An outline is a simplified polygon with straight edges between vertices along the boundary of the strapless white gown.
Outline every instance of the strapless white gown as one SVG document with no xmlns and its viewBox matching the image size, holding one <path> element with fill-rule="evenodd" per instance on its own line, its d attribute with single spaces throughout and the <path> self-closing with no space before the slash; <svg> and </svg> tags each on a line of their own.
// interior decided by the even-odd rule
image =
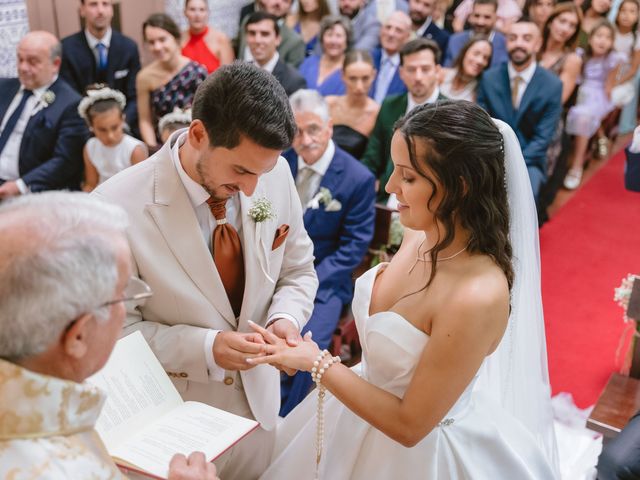
<svg viewBox="0 0 640 480">
<path fill-rule="evenodd" d="M 441 480 L 458 479 L 499 480 L 551 480 L 555 478 L 553 472 L 532 436 L 519 422 L 489 399 L 474 391 L 472 382 L 440 424 L 413 448 L 406 448 L 358 417 L 331 395 L 325 397 L 325 444 L 319 478 L 329 480 L 407 480 L 416 479 Z M 429 337 L 395 312 L 382 312 L 369 316 L 369 307 L 372 288 L 379 266 L 368 271 L 356 282 L 353 309 L 362 347 L 362 363 L 354 368 L 367 381 L 400 397 L 404 395 Z M 315 443 L 317 395 L 314 390 L 277 428 L 274 461 L 260 479 L 265 480 L 311 480 L 315 473 Z"/>
</svg>

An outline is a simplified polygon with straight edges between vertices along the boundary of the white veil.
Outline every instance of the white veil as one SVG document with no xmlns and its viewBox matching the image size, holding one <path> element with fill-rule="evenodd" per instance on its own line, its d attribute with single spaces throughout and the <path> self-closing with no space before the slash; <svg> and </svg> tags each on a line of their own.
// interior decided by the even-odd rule
<svg viewBox="0 0 640 480">
<path fill-rule="evenodd" d="M 511 313 L 505 334 L 497 350 L 484 362 L 475 388 L 496 399 L 503 407 L 523 423 L 534 435 L 559 477 L 559 467 L 551 404 L 540 280 L 540 260 L 537 217 L 536 208 L 525 163 L 517 137 L 509 125 L 499 120 L 494 120 L 504 140 L 504 153 L 510 217 L 510 239 L 513 251 L 514 282 L 511 293 Z"/>
</svg>

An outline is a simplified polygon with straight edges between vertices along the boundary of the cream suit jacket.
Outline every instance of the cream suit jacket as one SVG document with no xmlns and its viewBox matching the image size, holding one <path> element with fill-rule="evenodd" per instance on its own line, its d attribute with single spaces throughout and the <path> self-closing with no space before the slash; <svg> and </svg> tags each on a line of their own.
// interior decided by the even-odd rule
<svg viewBox="0 0 640 480">
<path fill-rule="evenodd" d="M 317 288 L 317 279 L 313 265 L 313 246 L 303 226 L 301 205 L 287 162 L 281 157 L 273 170 L 261 176 L 252 198 L 240 193 L 243 246 L 246 283 L 240 317 L 236 320 L 207 245 L 204 240 L 193 208 L 171 158 L 171 145 L 183 131 L 175 133 L 159 151 L 147 160 L 125 170 L 98 187 L 94 194 L 124 208 L 129 216 L 128 237 L 137 274 L 150 285 L 154 294 L 141 309 L 128 315 L 124 335 L 140 329 L 185 400 L 201 401 L 233 413 L 246 414 L 246 406 L 237 405 L 238 391 L 243 389 L 252 414 L 265 430 L 271 430 L 275 425 L 280 402 L 279 372 L 271 366 L 258 366 L 243 372 L 228 372 L 224 382 L 214 382 L 209 380 L 204 348 L 205 337 L 210 329 L 249 332 L 248 319 L 263 325 L 273 313 L 287 313 L 298 319 L 301 329 L 310 317 Z M 247 213 L 255 199 L 265 197 L 271 202 L 276 218 L 256 223 Z M 288 224 L 290 228 L 286 241 L 277 249 L 271 250 L 276 230 L 281 224 Z"/>
</svg>

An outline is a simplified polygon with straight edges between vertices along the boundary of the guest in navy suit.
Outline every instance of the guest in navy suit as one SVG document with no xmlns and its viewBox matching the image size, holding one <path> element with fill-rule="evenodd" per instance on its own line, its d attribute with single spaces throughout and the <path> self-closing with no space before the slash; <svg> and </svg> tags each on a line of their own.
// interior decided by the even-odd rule
<svg viewBox="0 0 640 480">
<path fill-rule="evenodd" d="M 432 20 L 432 16 L 435 6 L 436 0 L 409 0 L 409 14 L 416 37 L 430 39 L 437 43 L 441 52 L 446 52 L 449 39 L 449 33 L 439 28 Z"/>
<path fill-rule="evenodd" d="M 290 99 L 298 130 L 291 149 L 283 154 L 289 163 L 304 210 L 304 225 L 314 245 L 315 267 L 319 283 L 312 315 L 302 332 L 312 331 L 314 341 L 323 349 L 328 347 L 344 306 L 351 301 L 353 292 L 352 271 L 360 264 L 373 236 L 375 213 L 375 196 L 374 177 L 360 162 L 334 144 L 332 140 L 332 126 L 326 102 L 318 92 L 313 90 L 298 90 Z M 309 373 L 299 372 L 294 376 L 284 378 L 282 384 L 282 403 L 280 415 L 284 416 L 304 398 L 311 388 L 312 382 Z"/>
<path fill-rule="evenodd" d="M 89 134 L 76 109 L 81 98 L 58 74 L 61 61 L 61 44 L 52 34 L 42 31 L 35 31 L 23 36 L 17 48 L 19 79 L 0 79 L 0 169 L 0 199 L 27 193 L 58 189 L 79 189 L 83 166 L 82 149 Z"/>
<path fill-rule="evenodd" d="M 138 124 L 137 117 L 135 78 L 141 67 L 137 45 L 133 40 L 112 29 L 113 8 L 112 0 L 81 0 L 80 15 L 85 21 L 86 27 L 83 31 L 70 35 L 62 40 L 63 54 L 60 74 L 70 86 L 83 96 L 87 86 L 96 83 L 103 83 L 125 94 L 127 103 L 125 111 L 127 123 L 135 134 Z"/>
<path fill-rule="evenodd" d="M 411 20 L 405 12 L 397 11 L 390 15 L 380 31 L 380 38 L 381 48 L 377 48 L 372 51 L 372 57 L 377 74 L 372 87 L 372 93 L 374 100 L 381 105 L 386 96 L 406 93 L 407 89 L 404 83 L 400 77 L 399 69 L 400 63 L 400 56 L 399 52 L 401 48 L 409 39 L 411 32 Z"/>
<path fill-rule="evenodd" d="M 546 179 L 546 153 L 549 145 L 553 138 L 562 109 L 562 83 L 556 75 L 537 65 L 535 58 L 541 44 L 541 35 L 535 23 L 525 19 L 512 24 L 507 35 L 507 46 L 510 59 L 508 63 L 491 69 L 484 73 L 478 89 L 477 102 L 493 117 L 503 120 L 512 127 L 518 138 L 528 170 L 534 196 L 538 199 L 538 194 Z"/>
<path fill-rule="evenodd" d="M 493 67 L 500 65 L 508 61 L 508 56 L 506 46 L 506 40 L 503 34 L 494 29 L 497 18 L 497 0 L 474 0 L 473 9 L 468 20 L 473 29 L 457 33 L 451 36 L 449 40 L 443 63 L 444 67 L 451 67 L 454 63 L 463 47 L 467 44 L 471 37 L 475 35 L 482 35 L 488 37 L 492 45 L 492 57 L 490 66 Z"/>
</svg>

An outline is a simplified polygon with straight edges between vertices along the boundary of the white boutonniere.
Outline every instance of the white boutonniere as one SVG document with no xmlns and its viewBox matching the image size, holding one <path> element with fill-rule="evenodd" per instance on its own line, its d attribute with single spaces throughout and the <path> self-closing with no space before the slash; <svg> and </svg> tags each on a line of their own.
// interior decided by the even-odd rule
<svg viewBox="0 0 640 480">
<path fill-rule="evenodd" d="M 258 223 L 266 220 L 275 218 L 275 214 L 273 211 L 273 207 L 270 201 L 267 198 L 263 197 L 254 201 L 253 206 L 249 209 L 248 214 L 254 221 Z"/>
<path fill-rule="evenodd" d="M 56 96 L 54 92 L 50 90 L 46 90 L 41 96 L 36 106 L 32 112 L 31 116 L 46 108 L 54 102 L 56 98 Z"/>
<path fill-rule="evenodd" d="M 307 205 L 307 208 L 316 209 L 320 208 L 320 204 L 323 204 L 326 212 L 333 212 L 340 211 L 342 207 L 341 203 L 337 200 L 333 198 L 330 190 L 325 187 L 321 187 L 318 193 L 311 199 Z"/>
</svg>

